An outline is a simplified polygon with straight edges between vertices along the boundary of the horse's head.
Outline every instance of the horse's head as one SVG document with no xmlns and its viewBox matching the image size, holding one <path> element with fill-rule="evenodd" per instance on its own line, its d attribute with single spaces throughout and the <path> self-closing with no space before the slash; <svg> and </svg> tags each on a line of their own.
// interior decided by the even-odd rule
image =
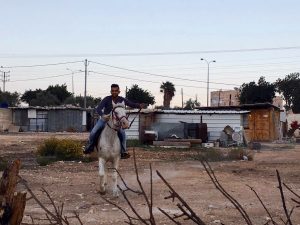
<svg viewBox="0 0 300 225">
<path fill-rule="evenodd" d="M 121 128 L 125 129 L 129 128 L 129 123 L 128 119 L 126 115 L 125 105 L 123 101 L 122 103 L 116 103 L 118 104 L 113 103 L 112 118 L 114 126 L 119 127 L 123 127 Z"/>
</svg>

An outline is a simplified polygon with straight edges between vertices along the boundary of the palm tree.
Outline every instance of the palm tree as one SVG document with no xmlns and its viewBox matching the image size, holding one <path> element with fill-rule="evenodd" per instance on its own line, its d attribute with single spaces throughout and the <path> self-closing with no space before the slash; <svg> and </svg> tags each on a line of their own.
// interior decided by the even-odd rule
<svg viewBox="0 0 300 225">
<path fill-rule="evenodd" d="M 172 83 L 168 81 L 164 82 L 163 82 L 160 87 L 160 92 L 163 92 L 164 94 L 163 104 L 164 108 L 165 108 L 169 109 L 170 107 L 170 103 L 175 94 L 176 90 L 173 83 Z"/>
</svg>

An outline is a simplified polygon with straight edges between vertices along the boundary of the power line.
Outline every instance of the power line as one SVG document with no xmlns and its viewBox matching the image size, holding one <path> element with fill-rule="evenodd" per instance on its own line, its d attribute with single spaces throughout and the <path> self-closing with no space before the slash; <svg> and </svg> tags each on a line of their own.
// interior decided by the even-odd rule
<svg viewBox="0 0 300 225">
<path fill-rule="evenodd" d="M 117 69 L 124 70 L 132 72 L 144 74 L 153 76 L 162 77 L 170 78 L 179 80 L 190 81 L 194 82 L 207 83 L 207 81 L 203 81 L 191 79 L 181 78 L 176 77 L 172 76 L 157 74 L 141 71 L 137 70 L 129 69 L 117 66 L 114 66 L 106 64 L 93 61 L 89 61 L 89 62 L 97 64 L 104 66 L 113 68 Z M 235 86 L 240 84 L 234 84 L 218 82 L 210 82 L 215 84 L 230 85 L 230 86 L 234 85 Z"/>
<path fill-rule="evenodd" d="M 72 73 L 69 73 L 65 74 L 57 75 L 42 77 L 35 78 L 29 79 L 25 79 L 13 80 L 9 82 L 14 82 L 27 81 L 40 80 L 50 78 L 60 77 L 67 76 L 78 73 L 82 73 L 80 72 L 76 72 Z"/>
<path fill-rule="evenodd" d="M 155 81 L 144 80 L 142 79 L 134 78 L 116 75 L 108 74 L 95 71 L 90 71 L 88 72 L 98 74 L 100 75 L 112 77 L 116 77 L 130 80 L 134 80 L 144 82 L 152 83 L 156 83 L 161 84 L 161 82 Z M 206 87 L 199 86 L 195 86 L 187 85 L 176 84 L 176 85 L 181 87 L 196 88 L 201 88 L 206 89 Z M 219 90 L 219 88 L 210 88 L 212 89 Z"/>
<path fill-rule="evenodd" d="M 25 65 L 9 66 L 1 66 L 1 68 L 26 68 L 37 67 L 52 66 L 60 65 L 71 64 L 82 62 L 82 63 L 85 61 L 73 61 L 71 62 L 67 62 L 53 63 L 45 64 L 29 65 Z"/>
<path fill-rule="evenodd" d="M 22 54 L 4 54 L 0 55 L 0 58 L 8 58 L 29 57 L 33 58 L 38 57 L 92 57 L 109 57 L 130 56 L 155 56 L 176 55 L 183 55 L 202 54 L 215 53 L 213 54 L 222 53 L 233 53 L 248 52 L 269 51 L 290 50 L 295 50 L 300 49 L 300 46 L 288 46 L 286 47 L 281 47 L 257 48 L 235 49 L 210 50 L 188 51 L 181 51 L 159 52 L 148 52 L 126 53 L 92 53 L 70 54 L 34 54 L 30 55 Z"/>
</svg>

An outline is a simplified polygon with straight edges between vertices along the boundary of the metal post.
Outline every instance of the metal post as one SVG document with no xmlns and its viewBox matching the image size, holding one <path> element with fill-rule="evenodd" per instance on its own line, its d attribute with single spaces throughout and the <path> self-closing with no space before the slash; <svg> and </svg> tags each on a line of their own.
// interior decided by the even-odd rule
<svg viewBox="0 0 300 225">
<path fill-rule="evenodd" d="M 200 59 L 206 62 L 208 67 L 207 78 L 207 108 L 209 105 L 209 70 L 210 68 L 209 67 L 211 62 L 217 62 L 215 60 L 209 61 L 205 60 L 207 59 L 202 58 Z"/>
<path fill-rule="evenodd" d="M 72 72 L 72 93 L 74 97 L 74 80 L 73 75 L 74 77 L 74 72 Z"/>
<path fill-rule="evenodd" d="M 3 72 L 3 92 L 5 92 L 5 88 L 6 76 L 6 72 Z"/>
<path fill-rule="evenodd" d="M 87 71 L 88 73 L 87 69 L 88 63 L 86 58 L 84 63 L 85 65 L 85 81 L 84 96 L 84 109 L 88 108 L 86 106 L 86 96 L 87 82 Z"/>
<path fill-rule="evenodd" d="M 182 102 L 182 110 L 184 105 L 183 100 L 183 88 L 181 88 L 181 92 Z"/>
<path fill-rule="evenodd" d="M 7 74 L 11 72 L 10 71 L 0 71 L 0 72 L 4 73 L 2 75 L 2 80 L 1 80 L 3 83 L 3 92 L 7 91 L 5 90 L 6 88 L 6 82 L 10 81 L 9 80 L 9 75 Z"/>
<path fill-rule="evenodd" d="M 208 62 L 208 67 L 207 80 L 207 108 L 209 105 L 209 64 Z"/>
</svg>

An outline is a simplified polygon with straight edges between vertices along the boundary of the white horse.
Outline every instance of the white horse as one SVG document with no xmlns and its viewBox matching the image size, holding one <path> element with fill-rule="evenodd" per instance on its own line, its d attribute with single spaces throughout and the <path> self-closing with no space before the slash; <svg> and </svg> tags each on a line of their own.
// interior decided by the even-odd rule
<svg viewBox="0 0 300 225">
<path fill-rule="evenodd" d="M 121 149 L 121 144 L 119 139 L 117 133 L 120 128 L 125 129 L 129 127 L 129 122 L 126 116 L 125 106 L 124 103 L 120 103 L 116 104 L 113 103 L 113 109 L 110 115 L 110 118 L 102 132 L 98 140 L 97 146 L 99 162 L 100 187 L 100 194 L 105 194 L 106 192 L 107 178 L 107 174 L 106 163 L 111 161 L 113 170 L 112 174 L 113 184 L 113 197 L 119 197 L 119 191 L 117 185 L 117 180 L 118 174 L 117 172 L 119 164 Z"/>
</svg>

